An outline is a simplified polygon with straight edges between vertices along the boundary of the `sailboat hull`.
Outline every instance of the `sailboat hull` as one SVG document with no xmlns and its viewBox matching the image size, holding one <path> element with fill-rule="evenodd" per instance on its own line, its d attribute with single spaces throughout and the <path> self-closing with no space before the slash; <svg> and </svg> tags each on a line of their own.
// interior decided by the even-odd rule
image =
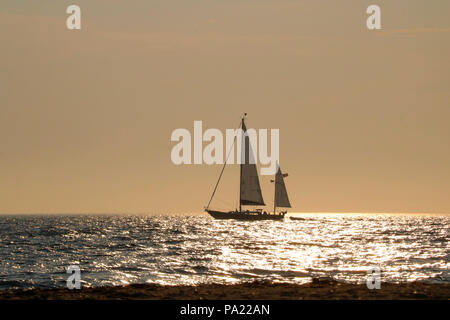
<svg viewBox="0 0 450 320">
<path fill-rule="evenodd" d="M 248 221 L 271 220 L 284 220 L 284 214 L 277 215 L 271 214 L 264 214 L 260 212 L 238 212 L 234 211 L 226 212 L 210 210 L 206 210 L 210 215 L 216 219 L 223 219 L 244 220 Z"/>
</svg>

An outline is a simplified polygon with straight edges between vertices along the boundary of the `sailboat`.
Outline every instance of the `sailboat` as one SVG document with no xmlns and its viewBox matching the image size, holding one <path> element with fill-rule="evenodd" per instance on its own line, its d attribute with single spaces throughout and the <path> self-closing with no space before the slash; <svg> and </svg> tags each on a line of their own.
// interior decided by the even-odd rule
<svg viewBox="0 0 450 320">
<path fill-rule="evenodd" d="M 261 209 L 243 210 L 242 206 L 265 206 L 261 190 L 256 164 L 253 164 L 249 161 L 252 150 L 248 135 L 246 135 L 245 114 L 242 118 L 240 127 L 243 133 L 242 138 L 243 138 L 242 145 L 244 149 L 240 156 L 245 160 L 240 163 L 240 182 L 239 205 L 239 210 L 229 211 L 219 211 L 210 209 L 209 207 L 217 189 L 227 162 L 225 162 L 209 202 L 205 209 L 206 212 L 216 219 L 256 220 L 282 220 L 288 211 L 281 211 L 277 213 L 277 208 L 283 207 L 287 208 L 291 207 L 284 181 L 284 177 L 277 162 L 277 171 L 275 175 L 274 209 L 273 213 L 269 213 Z"/>
</svg>

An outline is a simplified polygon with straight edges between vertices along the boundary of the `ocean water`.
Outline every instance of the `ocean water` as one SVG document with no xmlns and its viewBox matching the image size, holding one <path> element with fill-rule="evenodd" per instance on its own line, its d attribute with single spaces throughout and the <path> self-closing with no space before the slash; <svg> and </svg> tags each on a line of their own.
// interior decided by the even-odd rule
<svg viewBox="0 0 450 320">
<path fill-rule="evenodd" d="M 240 222 L 215 220 L 208 216 L 123 216 L 115 215 L 35 216 L 0 216 L 0 289 L 21 288 L 50 288 L 65 287 L 67 277 L 66 268 L 70 265 L 80 265 L 82 286 L 102 286 L 135 283 L 192 284 L 209 282 L 226 283 L 262 279 L 277 282 L 301 283 L 311 281 L 312 277 L 328 277 L 343 281 L 362 283 L 366 281 L 368 269 L 373 266 L 381 268 L 381 280 L 391 282 L 422 280 L 433 282 L 450 282 L 449 266 L 450 258 L 450 215 L 301 214 L 302 220 Z"/>
</svg>

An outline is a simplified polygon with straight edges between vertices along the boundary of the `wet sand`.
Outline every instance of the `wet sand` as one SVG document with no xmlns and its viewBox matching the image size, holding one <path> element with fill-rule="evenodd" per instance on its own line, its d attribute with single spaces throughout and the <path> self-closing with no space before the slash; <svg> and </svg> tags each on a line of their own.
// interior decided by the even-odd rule
<svg viewBox="0 0 450 320">
<path fill-rule="evenodd" d="M 204 284 L 196 286 L 166 286 L 151 284 L 136 284 L 124 286 L 92 288 L 83 288 L 79 290 L 59 289 L 0 290 L 0 300 L 18 299 L 61 300 L 72 300 L 89 299 L 93 300 L 116 299 L 138 300 L 143 299 L 194 300 L 200 299 L 207 300 L 257 300 L 261 299 L 274 300 L 332 299 L 346 300 L 375 299 L 393 300 L 404 299 L 435 299 L 446 300 L 450 299 L 450 284 L 433 284 L 418 282 L 399 284 L 381 283 L 381 289 L 369 290 L 365 284 L 358 285 L 339 282 L 327 279 L 315 279 L 310 283 L 301 285 L 277 283 L 255 282 L 228 285 L 218 284 Z"/>
</svg>

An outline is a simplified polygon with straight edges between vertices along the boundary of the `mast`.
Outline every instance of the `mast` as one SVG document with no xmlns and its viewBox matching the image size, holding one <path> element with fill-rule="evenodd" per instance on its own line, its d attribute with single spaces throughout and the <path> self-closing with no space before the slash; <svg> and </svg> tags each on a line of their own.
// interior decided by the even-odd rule
<svg viewBox="0 0 450 320">
<path fill-rule="evenodd" d="M 239 212 L 242 212 L 241 195 L 241 184 L 240 182 L 239 198 Z M 240 167 L 240 181 L 242 178 L 242 167 Z"/>
<path fill-rule="evenodd" d="M 276 202 L 275 197 L 276 199 L 275 191 L 274 194 L 274 214 L 276 214 Z"/>
<path fill-rule="evenodd" d="M 277 172 L 275 173 L 275 177 L 273 181 L 274 181 L 274 216 L 276 213 L 276 205 L 277 205 L 276 201 L 277 195 L 276 197 L 277 189 L 277 183 L 276 179 L 277 173 L 279 169 L 279 166 L 277 161 L 276 166 L 276 170 Z"/>
<path fill-rule="evenodd" d="M 242 182 L 241 184 L 242 178 L 242 163 L 240 166 L 240 174 L 239 191 L 239 212 L 242 212 L 241 196 L 242 194 Z M 244 126 L 244 119 L 247 113 L 246 112 L 242 118 L 241 124 L 240 128 L 243 130 Z M 241 157 L 242 159 L 242 156 Z"/>
</svg>

